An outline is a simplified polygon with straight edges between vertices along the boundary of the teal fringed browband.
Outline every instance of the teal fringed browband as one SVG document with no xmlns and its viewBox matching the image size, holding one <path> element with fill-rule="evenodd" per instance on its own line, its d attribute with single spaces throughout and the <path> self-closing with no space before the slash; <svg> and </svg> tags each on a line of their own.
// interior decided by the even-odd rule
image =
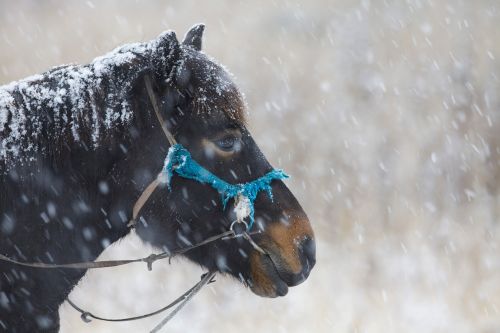
<svg viewBox="0 0 500 333">
<path fill-rule="evenodd" d="M 282 180 L 290 177 L 282 170 L 276 169 L 253 181 L 241 184 L 230 184 L 216 176 L 196 162 L 188 151 L 180 144 L 176 144 L 170 147 L 163 168 L 162 173 L 166 175 L 168 188 L 171 189 L 170 181 L 175 171 L 179 176 L 197 181 L 211 186 L 221 194 L 222 203 L 224 210 L 228 201 L 233 198 L 235 199 L 235 210 L 239 220 L 248 216 L 250 220 L 248 227 L 249 231 L 254 223 L 254 202 L 257 196 L 260 191 L 266 191 L 272 201 L 273 197 L 270 183 L 274 180 Z"/>
</svg>

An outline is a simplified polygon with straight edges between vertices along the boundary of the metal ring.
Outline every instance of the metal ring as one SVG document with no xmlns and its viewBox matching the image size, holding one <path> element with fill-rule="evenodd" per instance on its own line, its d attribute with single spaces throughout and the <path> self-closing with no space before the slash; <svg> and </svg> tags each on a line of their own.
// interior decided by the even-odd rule
<svg viewBox="0 0 500 333">
<path fill-rule="evenodd" d="M 248 225 L 244 220 L 238 221 L 240 220 L 236 220 L 232 222 L 229 229 L 231 230 L 229 231 L 232 231 L 235 236 L 239 236 L 243 234 L 244 233 L 238 234 L 236 234 L 234 230 L 234 225 L 237 223 L 243 223 L 245 226 L 245 233 L 248 229 Z"/>
<path fill-rule="evenodd" d="M 91 317 L 92 317 L 91 313 L 87 312 L 83 312 L 80 317 L 81 318 L 83 322 L 88 323 L 90 323 L 92 321 Z"/>
</svg>

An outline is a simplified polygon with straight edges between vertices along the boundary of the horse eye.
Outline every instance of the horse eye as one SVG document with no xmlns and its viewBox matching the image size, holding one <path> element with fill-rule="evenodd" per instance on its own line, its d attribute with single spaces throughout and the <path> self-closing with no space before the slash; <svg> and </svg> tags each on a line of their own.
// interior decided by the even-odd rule
<svg viewBox="0 0 500 333">
<path fill-rule="evenodd" d="M 231 135 L 229 135 L 219 139 L 215 140 L 214 142 L 217 146 L 220 149 L 226 152 L 237 151 L 241 147 L 241 143 L 239 138 L 235 136 Z"/>
</svg>

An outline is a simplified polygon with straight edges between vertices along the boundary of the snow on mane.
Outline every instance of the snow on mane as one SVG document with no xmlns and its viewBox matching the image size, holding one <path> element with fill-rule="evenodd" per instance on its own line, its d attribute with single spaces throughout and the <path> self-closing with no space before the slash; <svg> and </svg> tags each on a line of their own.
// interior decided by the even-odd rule
<svg viewBox="0 0 500 333">
<path fill-rule="evenodd" d="M 132 89 L 140 74 L 146 70 L 151 73 L 158 82 L 171 81 L 182 85 L 192 81 L 195 90 L 193 94 L 193 105 L 200 112 L 210 116 L 210 110 L 220 110 L 233 120 L 244 122 L 244 98 L 233 82 L 231 74 L 213 59 L 198 51 L 179 44 L 173 32 L 168 31 L 161 34 L 158 38 L 146 43 L 136 43 L 124 45 L 103 56 L 95 58 L 89 65 L 67 65 L 56 67 L 44 73 L 26 78 L 0 87 L 0 167 L 0 173 L 8 171 L 15 164 L 22 164 L 26 161 L 34 160 L 48 151 L 54 151 L 54 147 L 76 144 L 89 149 L 97 149 L 107 138 L 123 136 L 123 129 L 135 118 L 131 105 Z"/>
<path fill-rule="evenodd" d="M 40 143 L 41 138 L 49 136 L 61 140 L 65 137 L 93 148 L 97 147 L 107 135 L 112 135 L 112 129 L 129 124 L 133 114 L 127 98 L 136 75 L 146 68 L 157 65 L 163 67 L 159 70 L 167 71 L 169 51 L 172 47 L 170 32 L 165 32 L 158 39 L 145 43 L 137 43 L 124 45 L 103 56 L 95 58 L 89 65 L 67 65 L 56 67 L 40 75 L 35 75 L 0 87 L 0 162 L 4 161 L 8 170 L 11 161 L 21 162 L 34 159 L 36 154 L 47 148 Z"/>
</svg>

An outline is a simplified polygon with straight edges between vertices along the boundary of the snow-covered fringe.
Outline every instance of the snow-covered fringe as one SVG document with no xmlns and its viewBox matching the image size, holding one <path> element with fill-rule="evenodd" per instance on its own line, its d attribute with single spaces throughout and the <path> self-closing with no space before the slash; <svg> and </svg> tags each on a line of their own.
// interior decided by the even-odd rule
<svg viewBox="0 0 500 333">
<path fill-rule="evenodd" d="M 97 58 L 87 65 L 67 65 L 54 68 L 47 72 L 5 85 L 0 87 L 0 162 L 4 162 L 7 172 L 12 161 L 21 162 L 34 158 L 35 154 L 43 151 L 47 142 L 57 143 L 69 139 L 76 142 L 81 141 L 90 148 L 98 147 L 105 137 L 113 135 L 114 129 L 118 129 L 129 123 L 133 117 L 128 97 L 138 75 L 146 69 L 152 70 L 157 79 L 166 80 L 172 71 L 178 55 L 179 45 L 174 33 L 169 30 L 148 43 L 137 43 L 124 45 L 103 56 Z"/>
</svg>

